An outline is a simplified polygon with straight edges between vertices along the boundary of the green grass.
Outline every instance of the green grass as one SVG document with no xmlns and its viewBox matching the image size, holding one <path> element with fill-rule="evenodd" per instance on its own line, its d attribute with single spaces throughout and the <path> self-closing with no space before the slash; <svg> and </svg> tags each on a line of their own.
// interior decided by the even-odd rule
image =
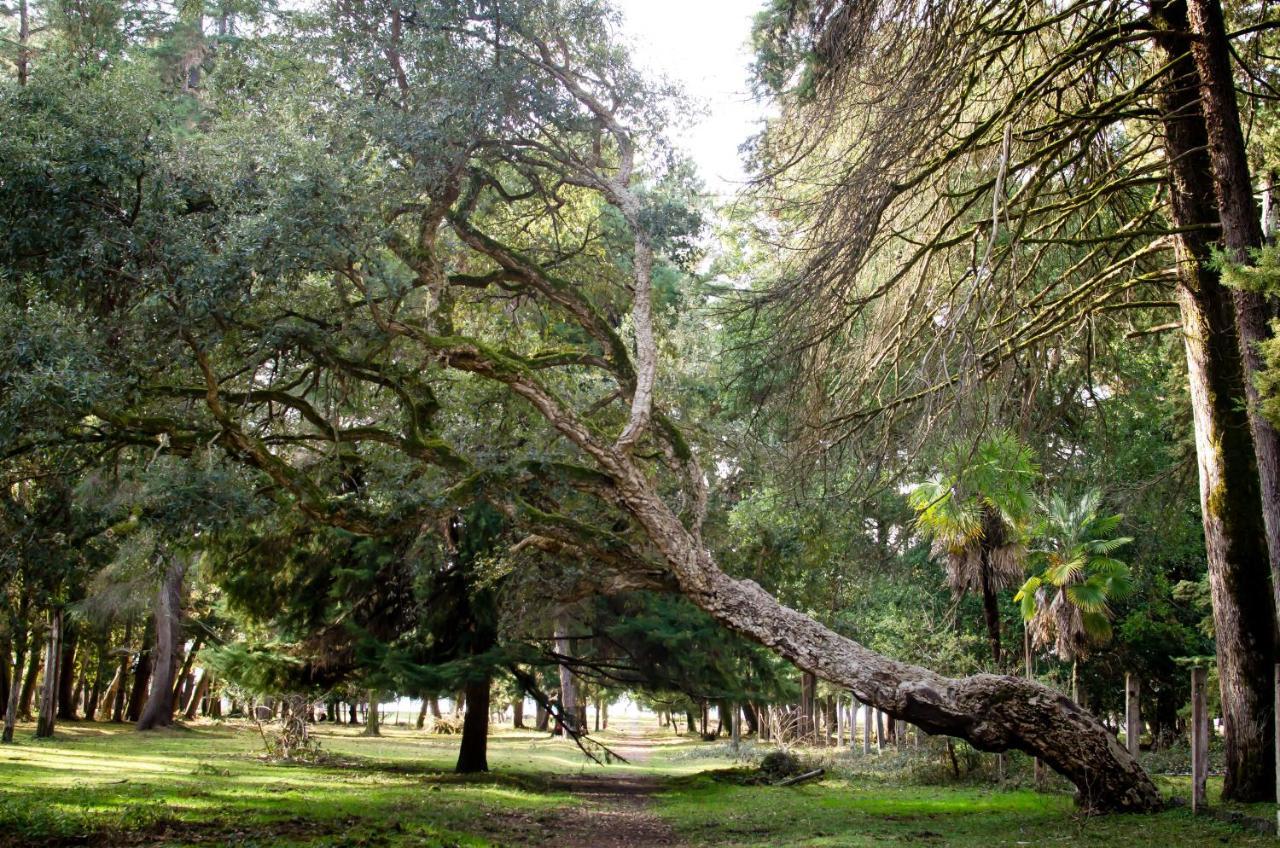
<svg viewBox="0 0 1280 848">
<path fill-rule="evenodd" d="M 556 821 L 583 800 L 550 788 L 551 775 L 599 771 L 647 774 L 662 781 L 650 810 L 670 823 L 689 845 L 749 846 L 1030 845 L 1184 846 L 1273 844 L 1275 840 L 1175 809 L 1152 816 L 1079 817 L 1066 794 L 975 786 L 931 786 L 905 782 L 889 773 L 858 773 L 857 757 L 847 757 L 838 777 L 799 787 L 744 786 L 718 779 L 711 771 L 731 765 L 726 747 L 666 737 L 643 763 L 590 765 L 571 744 L 530 732 L 496 731 L 490 741 L 491 775 L 463 778 L 451 774 L 457 740 L 389 727 L 381 739 L 367 739 L 345 726 L 320 730 L 325 761 L 306 765 L 268 763 L 258 757 L 263 745 L 252 727 L 207 724 L 143 735 L 106 723 L 61 726 L 55 740 L 35 741 L 28 727 L 19 727 L 18 745 L 0 747 L 0 846 L 148 844 L 182 846 L 468 846 L 537 844 L 555 831 Z M 621 740 L 605 733 L 605 744 Z M 1164 783 L 1177 790 L 1177 778 Z"/>
</svg>

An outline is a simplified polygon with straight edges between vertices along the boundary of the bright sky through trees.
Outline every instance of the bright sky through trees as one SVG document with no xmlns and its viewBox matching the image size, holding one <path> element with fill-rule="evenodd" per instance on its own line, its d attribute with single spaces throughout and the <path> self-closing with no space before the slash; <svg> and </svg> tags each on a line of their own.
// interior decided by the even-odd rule
<svg viewBox="0 0 1280 848">
<path fill-rule="evenodd" d="M 758 4 L 741 0 L 624 0 L 619 5 L 625 16 L 625 36 L 634 43 L 635 54 L 642 67 L 680 83 L 706 112 L 691 118 L 690 126 L 680 127 L 672 134 L 679 145 L 693 157 L 710 190 L 720 194 L 731 194 L 746 178 L 737 147 L 758 129 L 757 122 L 764 113 L 763 107 L 751 98 L 748 82 L 750 26 Z"/>
</svg>

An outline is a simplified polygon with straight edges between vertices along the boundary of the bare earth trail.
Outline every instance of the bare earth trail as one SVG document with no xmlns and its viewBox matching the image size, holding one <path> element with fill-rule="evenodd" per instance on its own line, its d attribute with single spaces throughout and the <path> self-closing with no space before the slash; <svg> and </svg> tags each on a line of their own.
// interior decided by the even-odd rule
<svg viewBox="0 0 1280 848">
<path fill-rule="evenodd" d="M 555 788 L 571 792 L 586 803 L 561 817 L 557 825 L 556 844 L 565 848 L 622 848 L 626 846 L 678 846 L 682 844 L 674 830 L 650 809 L 653 793 L 661 787 L 660 779 L 647 775 L 608 773 L 583 774 L 558 776 L 552 783 Z M 649 760 L 655 741 L 638 735 L 622 743 L 611 745 L 611 749 L 636 766 Z"/>
</svg>

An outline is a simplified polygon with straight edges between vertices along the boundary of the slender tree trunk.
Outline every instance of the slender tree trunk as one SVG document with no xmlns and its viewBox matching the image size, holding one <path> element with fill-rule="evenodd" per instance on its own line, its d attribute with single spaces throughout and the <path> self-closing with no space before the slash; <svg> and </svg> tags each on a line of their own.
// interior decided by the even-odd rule
<svg viewBox="0 0 1280 848">
<path fill-rule="evenodd" d="M 119 662 L 113 700 L 111 721 L 115 723 L 122 723 L 124 719 L 124 712 L 126 701 L 126 691 L 131 663 L 132 649 L 131 639 L 132 633 L 132 621 L 126 621 L 125 629 L 121 649 L 121 656 Z"/>
<path fill-rule="evenodd" d="M 110 667 L 109 656 L 107 646 L 108 633 L 95 643 L 95 654 L 96 660 L 92 683 L 88 700 L 85 707 L 85 719 L 89 721 L 96 720 L 98 710 L 104 691 L 104 684 L 106 675 Z"/>
<path fill-rule="evenodd" d="M 147 695 L 153 668 L 151 645 L 154 627 L 149 620 L 144 630 L 142 647 L 139 651 L 133 670 L 133 682 L 125 713 L 125 720 L 131 722 L 137 722 L 142 714 L 143 705 L 147 699 Z"/>
<path fill-rule="evenodd" d="M 75 687 L 75 679 L 78 638 L 78 627 L 72 622 L 66 620 L 64 615 L 63 628 L 62 647 L 59 663 L 57 710 L 57 718 L 62 721 L 75 721 L 77 717 L 77 707 Z"/>
<path fill-rule="evenodd" d="M 487 743 L 490 697 L 490 678 L 486 677 L 467 682 L 466 691 L 466 710 L 463 725 L 463 731 L 455 772 L 462 774 L 484 772 L 488 771 L 487 758 Z"/>
<path fill-rule="evenodd" d="M 182 644 L 182 589 L 189 562 L 186 554 L 170 553 L 165 574 L 158 592 L 154 614 L 155 646 L 151 691 L 136 725 L 138 730 L 143 731 L 171 725 L 174 713 L 175 683 Z"/>
<path fill-rule="evenodd" d="M 0 742 L 9 743 L 13 741 L 15 724 L 17 719 L 19 702 L 22 684 L 22 675 L 26 660 L 26 652 L 28 647 L 29 631 L 24 628 L 19 634 L 15 642 L 15 652 L 11 678 L 9 688 L 4 692 L 5 702 L 4 724 Z"/>
<path fill-rule="evenodd" d="M 28 667 L 23 681 L 18 708 L 18 715 L 22 721 L 32 721 L 32 704 L 37 676 L 39 671 L 41 652 L 35 644 L 31 644 L 29 652 Z"/>
<path fill-rule="evenodd" d="M 1002 646 L 998 600 L 997 595 L 991 584 L 990 576 L 989 551 L 984 547 L 981 551 L 980 582 L 984 613 L 984 618 L 993 660 L 993 669 L 998 670 L 1001 664 Z"/>
<path fill-rule="evenodd" d="M 197 636 L 193 641 L 190 649 L 186 653 L 176 678 L 174 690 L 174 700 L 175 708 L 181 708 L 189 696 L 191 688 L 194 684 L 192 669 L 196 657 L 203 644 L 203 636 Z M 181 648 L 181 641 L 177 647 Z M 182 634 L 179 630 L 179 639 Z"/>
<path fill-rule="evenodd" d="M 30 38 L 30 17 L 28 0 L 18 0 L 19 21 L 18 40 L 18 48 L 16 52 L 17 75 L 19 86 L 25 86 L 29 80 L 30 54 L 28 46 Z"/>
<path fill-rule="evenodd" d="M 41 699 L 36 732 L 38 738 L 53 737 L 56 722 L 57 700 L 60 679 L 59 670 L 59 661 L 61 657 L 61 643 L 64 611 L 60 607 L 50 613 L 49 628 L 46 647 Z"/>
<path fill-rule="evenodd" d="M 1162 97 L 1174 223 L 1183 231 L 1174 239 L 1179 271 L 1178 299 L 1181 311 L 1200 476 L 1201 499 L 1212 600 L 1226 747 L 1225 795 L 1240 800 L 1270 798 L 1274 787 L 1272 665 L 1274 645 L 1275 607 L 1254 442 L 1248 417 L 1238 402 L 1246 393 L 1232 297 L 1209 265 L 1213 246 L 1202 228 L 1218 222 L 1205 122 L 1198 95 L 1200 81 L 1192 55 L 1185 3 L 1152 1 L 1157 41 L 1170 60 Z"/>
</svg>

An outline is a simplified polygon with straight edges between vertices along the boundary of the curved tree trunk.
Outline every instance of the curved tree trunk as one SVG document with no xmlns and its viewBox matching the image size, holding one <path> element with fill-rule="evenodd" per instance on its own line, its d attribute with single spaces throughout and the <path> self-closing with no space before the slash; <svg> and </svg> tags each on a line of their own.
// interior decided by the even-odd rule
<svg viewBox="0 0 1280 848">
<path fill-rule="evenodd" d="M 182 644 L 181 624 L 182 588 L 187 569 L 188 561 L 185 555 L 174 553 L 168 556 L 168 565 L 158 593 L 154 616 L 155 638 L 155 650 L 153 660 L 153 677 L 150 694 L 137 721 L 137 729 L 143 731 L 171 725 L 174 711 L 175 684 Z"/>
<path fill-rule="evenodd" d="M 466 706 L 461 743 L 455 771 L 460 774 L 482 772 L 488 771 L 487 758 L 487 740 L 490 698 L 490 678 L 486 677 L 467 682 L 465 700 Z"/>
<path fill-rule="evenodd" d="M 722 571 L 706 549 L 658 494 L 645 469 L 620 449 L 600 444 L 587 430 L 534 390 L 525 393 L 559 430 L 592 456 L 613 482 L 617 501 L 631 513 L 663 556 L 684 595 L 723 625 L 769 648 L 801 669 L 852 691 L 857 698 L 930 733 L 960 737 L 982 751 L 1017 749 L 1039 757 L 1077 786 L 1079 803 L 1092 810 L 1148 810 L 1161 805 L 1160 793 L 1138 763 L 1096 719 L 1061 694 L 1030 680 L 987 673 L 953 680 L 926 669 L 886 658 L 778 601 L 753 581 L 734 579 Z"/>
</svg>

